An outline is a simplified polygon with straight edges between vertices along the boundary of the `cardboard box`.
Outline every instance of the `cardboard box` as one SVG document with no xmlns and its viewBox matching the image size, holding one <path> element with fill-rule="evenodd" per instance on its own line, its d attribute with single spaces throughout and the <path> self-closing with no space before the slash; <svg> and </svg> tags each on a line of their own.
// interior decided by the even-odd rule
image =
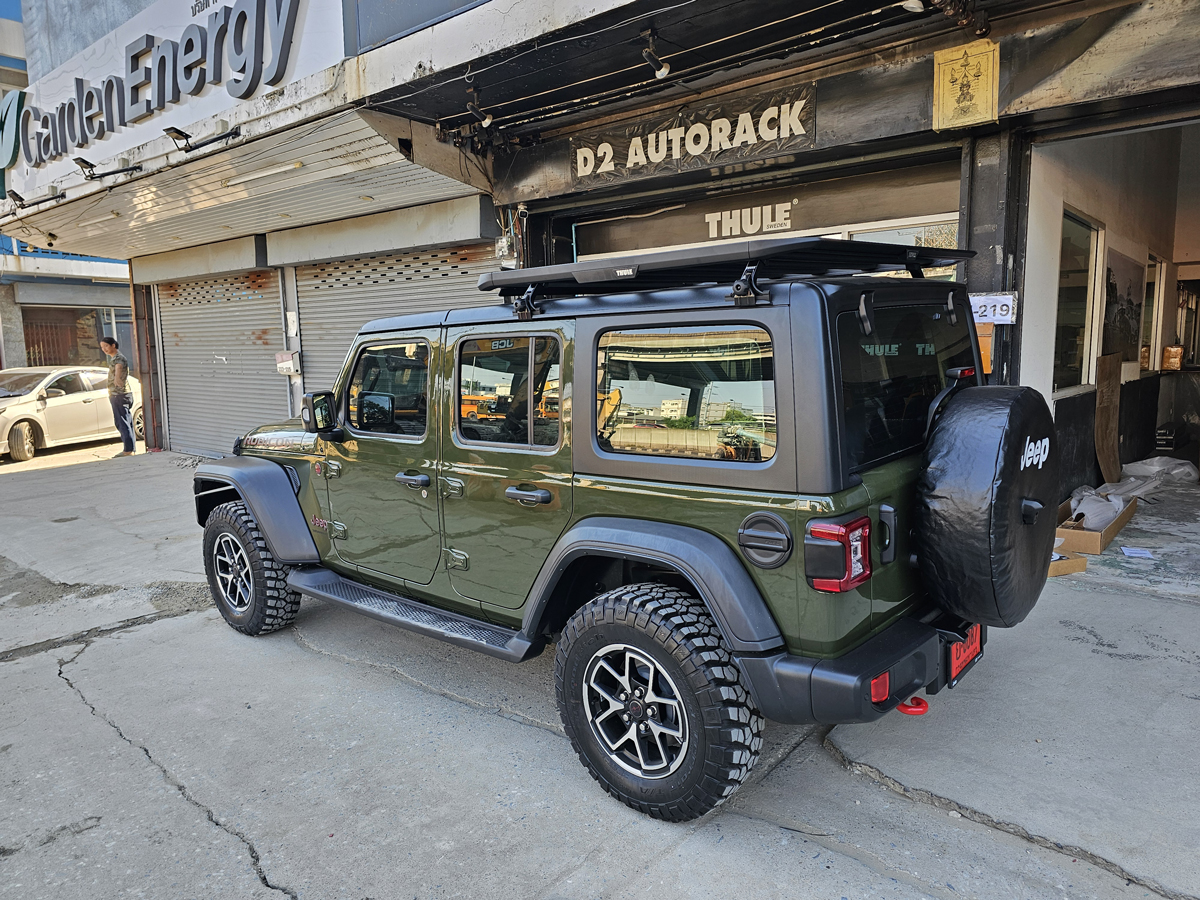
<svg viewBox="0 0 1200 900">
<path fill-rule="evenodd" d="M 1101 554 L 1133 516 L 1137 508 L 1137 499 L 1133 498 L 1119 516 L 1106 528 L 1100 532 L 1075 528 L 1069 528 L 1062 525 L 1071 515 L 1070 500 L 1065 501 L 1059 508 L 1058 515 L 1059 526 L 1056 530 L 1056 538 L 1063 538 L 1063 543 L 1056 549 L 1060 554 L 1068 551 L 1096 555 Z"/>
<path fill-rule="evenodd" d="M 1049 576 L 1053 577 L 1086 571 L 1087 565 L 1087 558 L 1080 554 L 1064 550 L 1060 547 L 1055 549 L 1055 554 L 1064 557 L 1063 559 L 1052 559 L 1049 568 Z"/>
</svg>

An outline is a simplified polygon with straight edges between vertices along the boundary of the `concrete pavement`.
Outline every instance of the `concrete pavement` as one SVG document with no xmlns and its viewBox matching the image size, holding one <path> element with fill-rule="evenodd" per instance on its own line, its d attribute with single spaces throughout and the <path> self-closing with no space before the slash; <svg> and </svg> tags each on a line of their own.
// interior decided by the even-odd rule
<svg viewBox="0 0 1200 900">
<path fill-rule="evenodd" d="M 0 898 L 202 897 L 592 897 L 1003 898 L 1169 897 L 1120 877 L 1103 854 L 1082 858 L 971 820 L 971 814 L 901 797 L 880 778 L 842 767 L 823 745 L 823 730 L 769 725 L 764 759 L 732 801 L 695 824 L 673 825 L 648 820 L 605 796 L 572 755 L 554 709 L 551 654 L 515 667 L 307 600 L 294 628 L 257 640 L 234 633 L 208 604 L 199 559 L 199 529 L 190 518 L 190 459 L 158 454 L 0 475 L 0 639 Z M 883 723 L 901 730 L 864 743 L 868 753 L 902 741 L 975 782 L 1004 781 L 1006 761 L 963 754 L 931 741 L 938 718 L 969 713 L 971 689 L 1025 630 L 1053 633 L 1055 606 L 1044 603 L 1048 622 L 992 638 L 988 658 L 922 722 L 890 717 Z M 1037 783 L 1067 809 L 1078 795 L 1090 796 L 1097 816 L 1120 812 L 1115 800 L 1078 779 Z M 1165 854 L 1146 861 L 1147 880 L 1165 886 Z M 1177 789 L 1169 774 L 1149 773 L 1147 792 Z M 1084 736 L 1105 722 L 1076 717 L 1064 723 Z M 1180 618 L 1171 634 L 1180 642 L 1191 623 Z M 1035 664 L 1018 658 L 1005 663 L 1019 674 Z M 118 522 L 116 543 L 105 539 L 107 521 Z M 1075 619 L 1110 637 L 1076 610 Z M 967 731 L 986 726 L 972 713 Z"/>
</svg>

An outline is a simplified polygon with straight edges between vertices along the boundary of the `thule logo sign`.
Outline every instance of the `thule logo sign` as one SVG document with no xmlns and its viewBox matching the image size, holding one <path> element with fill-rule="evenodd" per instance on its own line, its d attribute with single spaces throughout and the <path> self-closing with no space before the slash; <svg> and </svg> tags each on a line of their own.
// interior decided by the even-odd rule
<svg viewBox="0 0 1200 900">
<path fill-rule="evenodd" d="M 1023 454 L 1021 458 L 1020 469 L 1023 470 L 1036 464 L 1039 471 L 1048 459 L 1050 441 L 1048 437 L 1036 442 L 1027 437 Z"/>
<path fill-rule="evenodd" d="M 615 270 L 616 277 L 633 277 L 635 274 L 635 269 L 631 268 L 619 268 Z"/>
</svg>

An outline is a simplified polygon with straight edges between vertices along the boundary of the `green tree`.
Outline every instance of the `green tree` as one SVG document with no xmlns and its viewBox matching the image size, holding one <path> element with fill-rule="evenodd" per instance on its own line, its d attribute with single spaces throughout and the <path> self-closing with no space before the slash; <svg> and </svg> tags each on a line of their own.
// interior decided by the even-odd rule
<svg viewBox="0 0 1200 900">
<path fill-rule="evenodd" d="M 740 422 L 755 421 L 754 417 L 737 408 L 729 408 L 725 414 L 721 421 L 728 422 Z"/>
<path fill-rule="evenodd" d="M 681 429 L 691 429 L 695 427 L 696 416 L 686 416 L 678 418 L 670 418 L 662 420 L 662 424 L 668 428 Z"/>
</svg>

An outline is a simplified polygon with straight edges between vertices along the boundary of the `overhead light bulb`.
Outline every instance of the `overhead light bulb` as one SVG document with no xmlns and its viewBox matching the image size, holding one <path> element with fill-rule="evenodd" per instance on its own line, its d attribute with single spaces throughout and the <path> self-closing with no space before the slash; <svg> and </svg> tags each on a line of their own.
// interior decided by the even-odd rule
<svg viewBox="0 0 1200 900">
<path fill-rule="evenodd" d="M 474 102 L 467 102 L 467 110 L 480 121 L 481 126 L 485 129 L 489 127 L 493 121 L 493 116 L 489 113 L 484 113 Z"/>
<path fill-rule="evenodd" d="M 926 8 L 922 0 L 905 0 L 900 5 L 905 10 L 912 13 L 920 13 L 924 12 Z"/>
<path fill-rule="evenodd" d="M 77 227 L 83 228 L 98 225 L 106 224 L 117 218 L 120 218 L 120 214 L 114 210 L 110 210 L 109 213 L 102 217 L 77 223 Z"/>
<path fill-rule="evenodd" d="M 655 70 L 655 77 L 660 80 L 666 78 L 669 74 L 671 70 L 670 64 L 659 59 L 659 58 L 650 47 L 643 49 L 642 54 L 647 63 Z"/>
</svg>

